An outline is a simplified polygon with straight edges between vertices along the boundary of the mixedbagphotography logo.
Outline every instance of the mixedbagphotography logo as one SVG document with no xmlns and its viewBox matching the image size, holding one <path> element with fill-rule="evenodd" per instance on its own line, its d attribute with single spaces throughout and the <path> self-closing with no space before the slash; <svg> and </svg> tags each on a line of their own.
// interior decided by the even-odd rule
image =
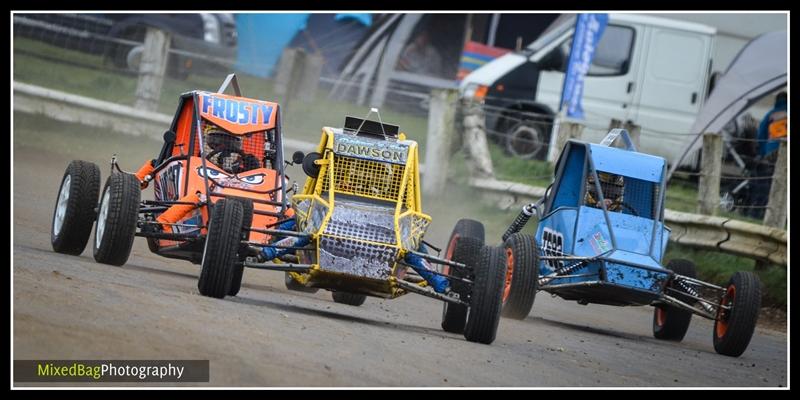
<svg viewBox="0 0 800 400">
<path fill-rule="evenodd" d="M 209 360 L 14 360 L 14 382 L 209 382 Z"/>
</svg>

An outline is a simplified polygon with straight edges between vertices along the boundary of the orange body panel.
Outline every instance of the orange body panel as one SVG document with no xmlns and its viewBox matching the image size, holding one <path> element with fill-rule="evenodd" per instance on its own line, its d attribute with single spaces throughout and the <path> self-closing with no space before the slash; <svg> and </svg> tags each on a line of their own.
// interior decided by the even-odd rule
<svg viewBox="0 0 800 400">
<path fill-rule="evenodd" d="M 193 100 L 190 96 L 185 102 L 178 118 L 176 133 L 176 138 L 175 145 L 172 150 L 171 156 L 178 156 L 182 154 L 187 154 L 189 150 L 189 144 L 192 132 Z"/>
<path fill-rule="evenodd" d="M 265 193 L 275 187 L 277 172 L 271 169 L 261 168 L 238 174 L 229 174 L 207 162 L 209 177 L 209 188 L 211 192 L 211 201 L 215 202 L 223 197 L 214 194 L 221 194 L 254 200 L 254 212 L 251 227 L 264 230 L 278 219 L 273 216 L 257 214 L 255 211 L 280 212 L 280 207 L 258 202 L 265 200 L 273 201 L 273 196 Z M 199 193 L 205 193 L 205 186 L 202 171 L 202 161 L 200 157 L 191 157 L 190 168 L 186 170 L 186 160 L 174 161 L 174 168 L 167 167 L 160 171 L 156 178 L 156 190 L 161 192 L 158 198 L 164 200 L 183 200 L 190 198 Z M 163 213 L 169 221 L 160 217 L 158 221 L 177 223 L 196 223 L 199 215 L 203 227 L 200 233 L 205 233 L 208 220 L 207 207 L 194 208 L 176 207 L 174 214 L 169 210 Z M 249 240 L 266 244 L 271 236 L 262 233 L 252 232 Z M 172 193 L 182 193 L 186 178 L 188 179 L 187 196 L 179 199 Z M 169 246 L 177 244 L 175 241 L 159 240 L 159 246 Z M 275 191 L 274 201 L 280 202 L 280 191 Z M 168 228 L 168 231 L 178 232 L 183 228 Z M 178 220 L 172 221 L 170 217 L 181 216 Z"/>
</svg>

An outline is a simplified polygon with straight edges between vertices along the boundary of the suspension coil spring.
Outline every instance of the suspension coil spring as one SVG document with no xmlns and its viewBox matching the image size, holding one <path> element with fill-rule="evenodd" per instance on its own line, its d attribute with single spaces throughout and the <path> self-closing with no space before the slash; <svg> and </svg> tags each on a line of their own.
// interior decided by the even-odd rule
<svg viewBox="0 0 800 400">
<path fill-rule="evenodd" d="M 688 285 L 682 280 L 679 279 L 677 282 L 678 286 L 682 289 L 688 294 L 698 298 L 701 297 L 699 293 L 692 286 Z M 699 302 L 704 309 L 709 312 L 713 312 L 713 307 L 708 304 L 704 302 Z"/>
<path fill-rule="evenodd" d="M 520 231 L 526 224 L 530 218 L 533 214 L 536 207 L 535 203 L 531 203 L 522 207 L 521 211 L 509 227 L 502 237 L 504 243 L 511 235 Z"/>
<path fill-rule="evenodd" d="M 555 271 L 555 275 L 560 276 L 569 274 L 585 266 L 585 264 L 582 260 L 573 264 L 565 266 Z"/>
</svg>

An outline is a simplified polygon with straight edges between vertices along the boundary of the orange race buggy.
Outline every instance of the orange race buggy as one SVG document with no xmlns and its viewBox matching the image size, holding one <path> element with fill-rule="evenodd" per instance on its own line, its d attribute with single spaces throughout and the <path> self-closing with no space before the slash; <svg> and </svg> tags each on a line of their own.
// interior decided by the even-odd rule
<svg viewBox="0 0 800 400">
<path fill-rule="evenodd" d="M 147 161 L 135 174 L 121 171 L 114 156 L 111 161 L 111 174 L 100 194 L 100 173 L 97 165 L 84 161 L 72 161 L 65 172 L 58 195 L 51 227 L 51 242 L 55 252 L 77 255 L 83 252 L 95 219 L 95 239 L 92 244 L 94 259 L 101 263 L 120 266 L 128 260 L 135 235 L 145 237 L 152 252 L 170 258 L 183 259 L 202 266 L 198 286 L 201 294 L 218 298 L 237 294 L 240 288 L 247 244 L 267 244 L 271 241 L 270 230 L 290 219 L 283 155 L 280 106 L 275 103 L 241 97 L 236 77 L 231 73 L 217 92 L 193 91 L 181 95 L 178 108 L 170 128 L 164 135 L 164 144 L 157 158 Z M 154 200 L 141 200 L 141 193 L 151 182 L 154 190 Z M 229 85 L 233 87 L 236 96 L 222 94 Z"/>
</svg>

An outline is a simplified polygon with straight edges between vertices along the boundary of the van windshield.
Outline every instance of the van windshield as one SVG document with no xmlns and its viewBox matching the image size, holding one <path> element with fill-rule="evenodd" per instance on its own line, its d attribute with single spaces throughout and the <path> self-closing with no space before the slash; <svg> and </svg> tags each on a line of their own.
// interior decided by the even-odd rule
<svg viewBox="0 0 800 400">
<path fill-rule="evenodd" d="M 539 50 L 558 38 L 565 32 L 573 28 L 575 24 L 576 17 L 574 15 L 564 18 L 558 17 L 538 38 L 526 47 L 522 52 L 527 53 L 533 53 Z"/>
</svg>

